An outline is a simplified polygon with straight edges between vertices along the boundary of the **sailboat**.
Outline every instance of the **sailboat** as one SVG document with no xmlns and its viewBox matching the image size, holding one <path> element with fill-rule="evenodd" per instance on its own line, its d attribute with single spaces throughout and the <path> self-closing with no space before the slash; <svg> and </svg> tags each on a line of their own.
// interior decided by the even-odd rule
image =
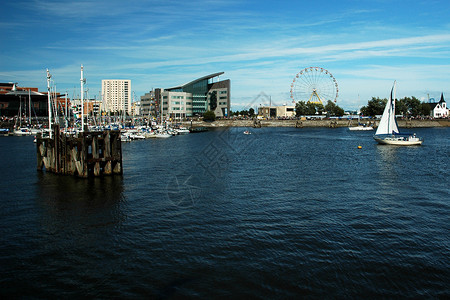
<svg viewBox="0 0 450 300">
<path fill-rule="evenodd" d="M 13 132 L 14 135 L 17 136 L 28 136 L 32 134 L 30 129 L 26 127 L 22 127 L 22 102 L 20 98 L 19 110 L 18 115 L 19 122 L 19 126 L 15 125 L 15 129 L 16 128 Z M 17 123 L 17 118 L 16 121 Z"/>
<path fill-rule="evenodd" d="M 351 131 L 365 131 L 372 130 L 375 129 L 371 126 L 366 124 L 361 124 L 360 119 L 360 111 L 358 111 L 358 125 L 356 126 L 350 126 L 348 129 Z M 358 95 L 358 99 L 359 101 L 359 97 Z"/>
<path fill-rule="evenodd" d="M 424 139 L 417 137 L 414 133 L 413 135 L 407 134 L 400 134 L 397 123 L 395 117 L 395 90 L 396 82 L 394 81 L 390 96 L 384 110 L 383 114 L 376 132 L 373 138 L 380 144 L 384 144 L 404 146 L 415 145 L 421 145 Z"/>
<path fill-rule="evenodd" d="M 366 124 L 361 124 L 360 119 L 360 115 L 358 112 L 358 125 L 356 126 L 350 126 L 348 129 L 351 131 L 367 131 L 375 129 L 371 126 Z"/>
<path fill-rule="evenodd" d="M 361 124 L 358 122 L 359 125 L 355 126 L 352 126 L 348 128 L 351 131 L 367 131 L 375 129 L 373 127 L 369 125 Z M 359 117 L 358 118 L 359 120 Z"/>
</svg>

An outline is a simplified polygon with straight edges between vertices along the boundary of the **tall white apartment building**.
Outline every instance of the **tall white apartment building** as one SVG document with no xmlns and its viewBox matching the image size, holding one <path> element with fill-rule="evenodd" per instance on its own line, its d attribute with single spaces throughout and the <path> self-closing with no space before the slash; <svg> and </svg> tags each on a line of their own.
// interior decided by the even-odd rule
<svg viewBox="0 0 450 300">
<path fill-rule="evenodd" d="M 103 108 L 104 110 L 111 113 L 125 111 L 130 115 L 132 114 L 131 99 L 131 80 L 102 80 L 102 86 Z"/>
</svg>

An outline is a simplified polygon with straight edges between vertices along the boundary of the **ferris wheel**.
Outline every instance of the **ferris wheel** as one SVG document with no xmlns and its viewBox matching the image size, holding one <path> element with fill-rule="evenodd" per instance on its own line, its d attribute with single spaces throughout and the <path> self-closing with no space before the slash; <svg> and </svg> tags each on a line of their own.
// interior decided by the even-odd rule
<svg viewBox="0 0 450 300">
<path fill-rule="evenodd" d="M 293 101 L 303 101 L 312 103 L 323 104 L 330 101 L 336 102 L 338 95 L 338 85 L 336 80 L 332 74 L 326 69 L 319 67 L 308 67 L 296 74 L 291 85 L 290 94 Z"/>
</svg>

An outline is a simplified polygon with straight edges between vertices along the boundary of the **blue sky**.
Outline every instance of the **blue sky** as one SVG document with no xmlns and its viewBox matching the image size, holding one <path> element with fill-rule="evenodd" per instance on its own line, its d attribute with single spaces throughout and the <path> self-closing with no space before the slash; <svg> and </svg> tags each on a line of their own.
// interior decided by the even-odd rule
<svg viewBox="0 0 450 300">
<path fill-rule="evenodd" d="M 397 97 L 414 96 L 426 101 L 427 95 L 438 99 L 442 91 L 450 100 L 450 4 L 449 0 L 435 1 L 354 0 L 326 1 L 235 1 L 231 0 L 169 1 L 108 0 L 94 1 L 59 1 L 45 0 L 23 1 L 3 2 L 0 23 L 0 82 L 18 82 L 20 86 L 33 86 L 46 91 L 46 67 L 51 71 L 58 92 L 68 92 L 70 98 L 79 96 L 80 64 L 84 66 L 90 97 L 99 97 L 102 79 L 130 79 L 137 98 L 155 87 L 168 88 L 216 72 L 226 72 L 220 79 L 231 79 L 232 110 L 247 108 L 262 93 L 271 97 L 273 104 L 290 103 L 290 85 L 294 77 L 300 70 L 312 66 L 324 67 L 333 74 L 339 85 L 337 104 L 345 109 L 355 109 L 374 97 L 388 98 L 393 81 L 397 79 Z"/>
</svg>

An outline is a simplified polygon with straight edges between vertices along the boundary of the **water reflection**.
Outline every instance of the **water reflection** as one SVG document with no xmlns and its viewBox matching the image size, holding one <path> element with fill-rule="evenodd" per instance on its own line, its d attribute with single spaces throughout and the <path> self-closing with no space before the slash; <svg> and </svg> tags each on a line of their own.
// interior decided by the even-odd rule
<svg viewBox="0 0 450 300">
<path fill-rule="evenodd" d="M 382 164 L 391 163 L 395 161 L 397 158 L 397 151 L 399 147 L 398 146 L 380 145 L 376 145 L 376 152 L 382 160 L 377 160 Z"/>
<path fill-rule="evenodd" d="M 393 146 L 377 145 L 376 147 L 376 151 L 378 158 L 376 160 L 378 168 L 378 174 L 381 180 L 381 185 L 391 185 L 398 175 L 396 166 L 399 158 L 399 152 L 398 154 L 399 149 L 397 146 Z"/>
<path fill-rule="evenodd" d="M 123 190 L 123 178 L 120 176 L 111 176 L 99 178 L 95 178 L 83 179 L 70 176 L 62 176 L 38 171 L 36 184 L 38 203 L 43 210 L 42 220 L 47 228 L 70 226 L 83 228 L 98 227 L 115 227 L 121 224 L 125 217 L 123 210 L 124 201 Z"/>
</svg>

